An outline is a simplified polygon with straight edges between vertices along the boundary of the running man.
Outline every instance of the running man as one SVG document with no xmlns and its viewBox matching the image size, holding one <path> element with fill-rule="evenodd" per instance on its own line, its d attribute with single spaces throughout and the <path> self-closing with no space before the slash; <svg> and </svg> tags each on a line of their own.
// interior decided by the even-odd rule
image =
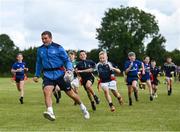
<svg viewBox="0 0 180 132">
<path fill-rule="evenodd" d="M 150 100 L 151 101 L 153 101 L 152 89 L 150 77 L 150 62 L 149 64 L 150 61 L 150 57 L 146 56 L 144 59 L 144 63 L 143 61 L 144 64 L 145 74 L 142 74 L 140 81 L 147 84 L 148 88 L 149 88 Z"/>
<path fill-rule="evenodd" d="M 126 78 L 127 85 L 128 89 L 129 105 L 130 107 L 132 104 L 132 98 L 131 96 L 133 90 L 134 92 L 135 100 L 138 101 L 138 89 L 137 85 L 138 77 L 139 70 L 142 66 L 142 73 L 145 74 L 144 67 L 143 63 L 141 61 L 137 60 L 136 61 L 136 56 L 134 52 L 129 52 L 128 55 L 129 61 L 128 59 L 125 63 L 125 73 L 127 77 Z"/>
<path fill-rule="evenodd" d="M 120 69 L 116 68 L 112 63 L 108 61 L 108 57 L 106 52 L 105 51 L 101 51 L 99 54 L 99 61 L 101 61 L 97 64 L 96 68 L 100 79 L 100 87 L 103 89 L 105 97 L 109 105 L 110 109 L 112 112 L 115 111 L 115 106 L 113 105 L 111 96 L 109 92 L 110 91 L 111 91 L 121 105 L 123 104 L 123 100 L 121 95 L 120 94 L 117 89 L 117 84 L 114 73 L 117 72 L 115 73 L 119 73 L 121 72 Z"/>
<path fill-rule="evenodd" d="M 81 50 L 79 56 L 81 61 L 79 61 L 76 67 L 76 72 L 81 78 L 82 85 L 83 85 L 85 90 L 86 90 L 88 97 L 91 103 L 92 108 L 95 112 L 96 108 L 96 107 L 95 103 L 96 102 L 96 104 L 99 104 L 100 102 L 99 98 L 98 98 L 93 89 L 92 86 L 94 82 L 94 77 L 93 73 L 96 65 L 92 60 L 87 60 L 87 55 L 85 51 L 83 50 Z M 94 99 L 93 101 L 93 96 L 94 98 Z M 95 100 L 95 102 L 94 102 L 94 100 Z"/>
<path fill-rule="evenodd" d="M 26 64 L 27 63 L 23 62 L 23 56 L 20 52 L 19 55 L 18 53 L 16 57 L 17 61 L 17 62 L 14 63 L 12 67 L 11 71 L 15 77 L 16 84 L 17 88 L 20 93 L 20 97 L 19 100 L 22 105 L 24 102 L 23 100 L 24 96 L 24 83 L 25 75 L 25 71 L 28 71 L 28 67 L 27 69 Z"/>
<path fill-rule="evenodd" d="M 157 66 L 156 68 L 156 61 L 155 60 L 151 60 L 151 71 L 150 69 L 151 75 L 151 82 L 153 93 L 153 97 L 156 98 L 158 97 L 157 92 L 158 84 L 159 83 L 158 76 L 159 72 L 160 74 L 160 70 Z"/>
<path fill-rule="evenodd" d="M 172 78 L 176 68 L 176 65 L 172 62 L 172 58 L 170 57 L 169 56 L 164 64 L 164 67 L 163 67 L 165 74 L 167 83 L 167 87 L 168 95 L 170 96 L 172 93 Z"/>
<path fill-rule="evenodd" d="M 53 42 L 52 40 L 52 36 L 51 32 L 47 31 L 44 31 L 41 35 L 43 45 L 38 48 L 37 55 L 36 68 L 35 77 L 32 79 L 36 82 L 38 82 L 38 78 L 40 77 L 41 71 L 43 71 L 43 90 L 47 111 L 43 112 L 44 117 L 52 121 L 56 119 L 53 111 L 52 102 L 52 96 L 53 90 L 57 84 L 59 86 L 61 90 L 65 91 L 66 94 L 80 105 L 80 109 L 81 109 L 84 115 L 84 118 L 88 119 L 90 118 L 89 113 L 77 94 L 76 95 L 72 89 L 71 88 L 69 80 L 65 82 L 64 76 L 71 75 L 73 68 L 68 56 L 66 52 L 62 46 Z M 65 72 L 63 66 L 67 67 Z"/>
</svg>

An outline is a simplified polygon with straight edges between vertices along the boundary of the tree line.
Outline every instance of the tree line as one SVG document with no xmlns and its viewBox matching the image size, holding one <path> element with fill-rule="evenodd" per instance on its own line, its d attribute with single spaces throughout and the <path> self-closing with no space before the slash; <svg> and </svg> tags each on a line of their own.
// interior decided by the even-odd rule
<svg viewBox="0 0 180 132">
<path fill-rule="evenodd" d="M 180 50 L 176 49 L 170 52 L 165 49 L 165 45 L 166 41 L 165 37 L 160 33 L 158 23 L 154 15 L 145 12 L 135 7 L 125 7 L 121 6 L 118 8 L 111 8 L 106 11 L 105 12 L 101 22 L 101 26 L 95 30 L 97 31 L 96 38 L 99 42 L 99 45 L 97 49 L 93 49 L 88 52 L 88 58 L 98 62 L 98 53 L 102 50 L 107 51 L 109 59 L 112 62 L 116 64 L 123 70 L 123 65 L 127 57 L 128 52 L 133 51 L 136 53 L 138 59 L 144 60 L 142 59 L 146 56 L 150 56 L 152 60 L 153 59 L 157 61 L 157 65 L 162 66 L 166 59 L 166 57 L 172 57 L 173 61 L 176 65 L 180 65 Z M 32 75 L 34 74 L 35 70 L 36 57 L 37 47 L 31 47 L 25 50 L 21 50 L 16 46 L 11 38 L 6 34 L 0 34 L 0 76 L 6 76 L 10 75 L 10 70 L 12 65 L 16 60 L 16 54 L 20 52 L 24 55 L 24 60 L 27 64 L 29 68 L 29 74 Z"/>
</svg>

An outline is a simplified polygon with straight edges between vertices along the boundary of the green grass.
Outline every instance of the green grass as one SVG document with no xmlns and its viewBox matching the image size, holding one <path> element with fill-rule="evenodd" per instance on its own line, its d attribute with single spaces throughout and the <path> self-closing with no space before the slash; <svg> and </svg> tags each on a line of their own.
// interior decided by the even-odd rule
<svg viewBox="0 0 180 132">
<path fill-rule="evenodd" d="M 115 98 L 113 96 L 113 101 L 116 107 L 116 111 L 112 113 L 109 109 L 108 105 L 105 100 L 103 92 L 98 93 L 96 87 L 97 83 L 94 84 L 94 88 L 97 94 L 100 96 L 101 102 L 97 107 L 97 111 L 93 112 L 85 92 L 82 87 L 79 88 L 80 92 L 80 96 L 85 105 L 88 107 L 91 117 L 89 120 L 85 120 L 78 106 L 73 106 L 73 101 L 63 93 L 62 98 L 60 104 L 54 104 L 54 111 L 57 119 L 53 122 L 47 120 L 41 115 L 45 109 L 44 100 L 41 87 L 41 83 L 35 84 L 30 79 L 26 82 L 25 89 L 25 102 L 23 105 L 19 104 L 18 98 L 19 94 L 14 84 L 9 78 L 0 78 L 0 131 L 66 131 L 126 131 L 133 131 L 137 130 L 146 131 L 180 131 L 180 82 L 174 83 L 174 87 L 172 96 L 167 96 L 166 86 L 162 83 L 164 78 L 161 78 L 161 83 L 159 86 L 158 94 L 158 98 L 152 102 L 149 101 L 149 97 L 148 90 L 140 90 L 140 102 L 133 102 L 133 106 L 128 106 L 127 89 L 125 83 L 123 82 L 123 78 L 118 78 L 118 83 L 119 89 L 123 96 L 125 101 L 125 105 L 120 106 Z M 55 103 L 55 99 L 53 98 L 53 99 Z"/>
</svg>

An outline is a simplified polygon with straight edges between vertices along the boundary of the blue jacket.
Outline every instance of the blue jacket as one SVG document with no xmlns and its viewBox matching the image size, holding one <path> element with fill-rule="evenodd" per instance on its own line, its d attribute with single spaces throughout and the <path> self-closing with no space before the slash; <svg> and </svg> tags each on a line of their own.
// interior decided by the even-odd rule
<svg viewBox="0 0 180 132">
<path fill-rule="evenodd" d="M 65 72 L 62 70 L 61 70 L 57 68 L 62 68 L 64 67 L 68 70 L 72 70 L 73 68 L 72 64 L 67 54 L 67 53 L 62 46 L 53 42 L 50 45 L 46 46 L 44 44 L 38 48 L 37 53 L 36 70 L 35 76 L 39 77 L 41 73 L 42 70 L 44 75 L 44 76 L 52 80 L 54 80 L 58 79 L 58 78 L 63 76 Z"/>
</svg>

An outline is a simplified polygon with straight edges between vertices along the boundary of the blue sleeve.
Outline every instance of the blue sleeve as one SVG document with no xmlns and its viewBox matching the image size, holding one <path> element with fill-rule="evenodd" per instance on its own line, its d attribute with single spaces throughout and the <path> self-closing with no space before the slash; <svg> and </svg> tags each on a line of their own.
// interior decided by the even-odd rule
<svg viewBox="0 0 180 132">
<path fill-rule="evenodd" d="M 129 65 L 128 61 L 126 61 L 124 67 L 124 72 L 129 66 Z"/>
<path fill-rule="evenodd" d="M 63 47 L 60 47 L 59 50 L 60 58 L 63 62 L 64 63 L 67 70 L 73 70 L 73 66 L 72 63 L 69 58 L 66 51 L 65 51 Z"/>
<path fill-rule="evenodd" d="M 42 60 L 40 54 L 40 49 L 37 50 L 37 57 L 36 64 L 36 68 L 35 72 L 36 70 L 35 75 L 37 77 L 39 77 L 41 73 L 42 67 Z"/>
<path fill-rule="evenodd" d="M 142 61 L 136 60 L 136 62 L 139 68 L 143 67 L 142 66 Z"/>
<path fill-rule="evenodd" d="M 16 64 L 15 62 L 12 66 L 12 69 L 16 70 L 17 69 Z"/>
</svg>

